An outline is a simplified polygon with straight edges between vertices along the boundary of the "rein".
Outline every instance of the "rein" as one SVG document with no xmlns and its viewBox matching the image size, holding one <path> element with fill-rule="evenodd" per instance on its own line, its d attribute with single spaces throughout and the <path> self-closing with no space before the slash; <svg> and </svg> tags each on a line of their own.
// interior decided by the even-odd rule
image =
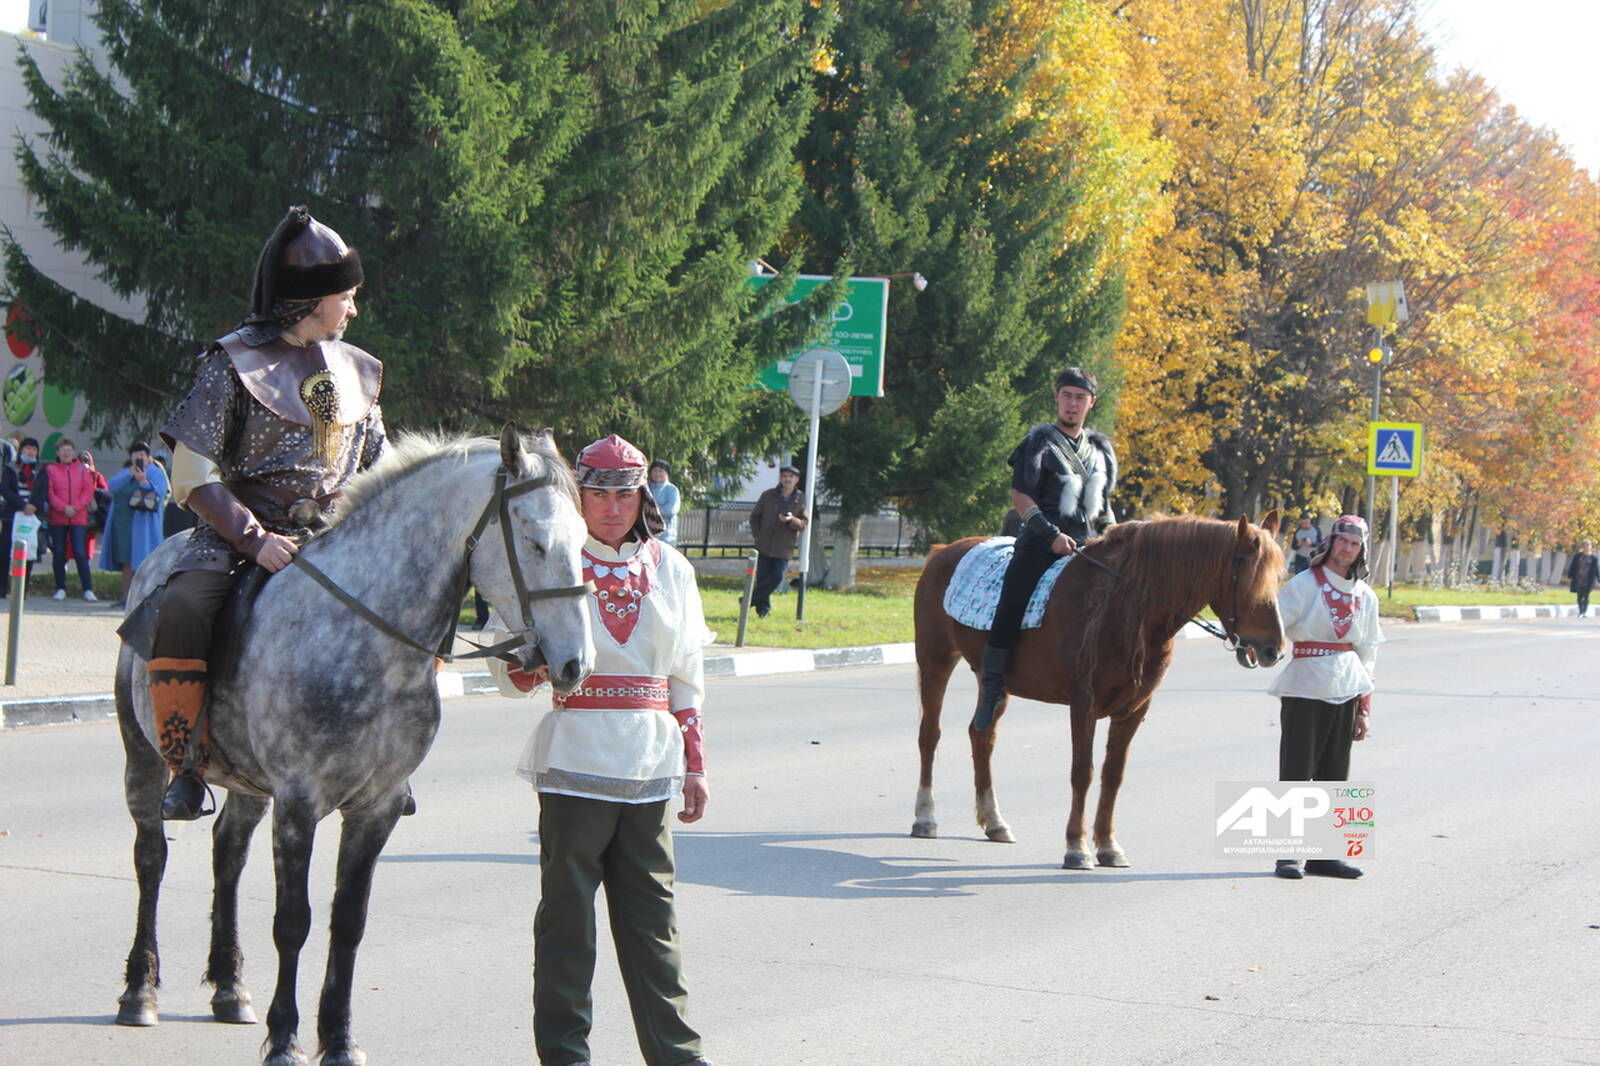
<svg viewBox="0 0 1600 1066">
<path fill-rule="evenodd" d="M 1130 586 L 1134 591 L 1165 608 L 1178 618 L 1198 626 L 1211 635 L 1223 641 L 1230 650 L 1238 647 L 1236 628 L 1238 612 L 1238 595 L 1239 573 L 1247 553 L 1240 551 L 1235 552 L 1232 568 L 1232 604 L 1231 613 L 1225 627 L 1220 628 L 1214 624 L 1195 615 L 1188 614 L 1113 567 L 1079 549 L 1074 554 L 1090 562 Z"/>
<path fill-rule="evenodd" d="M 453 613 L 449 627 L 437 648 L 431 648 L 406 635 L 344 589 L 300 553 L 293 555 L 291 561 L 364 621 L 397 642 L 447 662 L 470 659 L 496 657 L 509 660 L 509 653 L 524 646 L 537 647 L 539 642 L 531 616 L 531 602 L 551 598 L 585 594 L 594 589 L 592 581 L 570 586 L 530 590 L 524 578 L 511 529 L 509 500 L 553 483 L 554 479 L 547 475 L 509 487 L 510 472 L 502 465 L 495 472 L 495 491 L 465 541 L 463 564 L 454 602 L 458 606 L 470 582 L 470 560 L 489 521 L 498 520 L 502 530 L 509 567 L 518 598 L 523 628 L 507 639 L 490 646 L 474 645 L 477 650 L 459 655 L 451 652 L 459 624 L 459 611 Z"/>
</svg>

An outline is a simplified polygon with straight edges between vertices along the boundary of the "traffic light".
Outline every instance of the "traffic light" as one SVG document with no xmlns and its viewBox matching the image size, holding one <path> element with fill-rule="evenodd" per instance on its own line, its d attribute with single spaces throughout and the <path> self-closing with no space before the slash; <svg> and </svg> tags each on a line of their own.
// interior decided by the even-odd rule
<svg viewBox="0 0 1600 1066">
<path fill-rule="evenodd" d="M 1388 343 L 1382 343 L 1369 348 L 1367 355 L 1368 362 L 1374 366 L 1387 365 L 1393 360 L 1393 349 Z"/>
<path fill-rule="evenodd" d="M 1375 346 L 1368 350 L 1367 357 L 1369 362 L 1373 364 L 1379 364 L 1383 362 L 1385 358 L 1385 350 L 1380 346 Z"/>
</svg>

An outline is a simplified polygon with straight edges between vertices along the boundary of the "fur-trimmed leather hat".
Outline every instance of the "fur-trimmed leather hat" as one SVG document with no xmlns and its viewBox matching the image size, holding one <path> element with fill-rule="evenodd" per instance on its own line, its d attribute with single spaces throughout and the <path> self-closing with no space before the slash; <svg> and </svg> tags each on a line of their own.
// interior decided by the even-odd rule
<svg viewBox="0 0 1600 1066">
<path fill-rule="evenodd" d="M 600 488 L 605 489 L 638 488 L 642 508 L 632 532 L 642 541 L 648 537 L 659 537 L 666 525 L 654 497 L 646 487 L 647 477 L 646 457 L 642 451 L 618 435 L 611 434 L 586 446 L 576 457 L 575 472 L 580 488 Z"/>
<path fill-rule="evenodd" d="M 1364 578 L 1368 573 L 1367 550 L 1369 539 L 1369 528 L 1365 519 L 1357 515 L 1345 514 L 1335 520 L 1328 535 L 1312 553 L 1309 561 L 1311 566 L 1322 566 L 1330 553 L 1335 539 L 1341 535 L 1360 542 L 1361 549 L 1351 569 L 1350 578 Z"/>
<path fill-rule="evenodd" d="M 274 322 L 284 318 L 285 305 L 316 300 L 359 287 L 365 281 L 360 256 L 331 228 L 313 218 L 304 204 L 290 207 L 264 245 L 258 259 L 253 285 L 249 322 Z"/>
</svg>

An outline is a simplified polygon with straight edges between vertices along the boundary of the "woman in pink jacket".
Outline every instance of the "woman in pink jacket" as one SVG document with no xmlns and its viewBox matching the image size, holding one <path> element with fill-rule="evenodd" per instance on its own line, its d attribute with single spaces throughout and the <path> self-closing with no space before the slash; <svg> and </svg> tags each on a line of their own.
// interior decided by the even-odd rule
<svg viewBox="0 0 1600 1066">
<path fill-rule="evenodd" d="M 95 602 L 87 539 L 90 508 L 93 502 L 97 475 L 93 469 L 78 461 L 75 443 L 64 437 L 57 446 L 57 461 L 46 466 L 44 472 L 48 505 L 47 517 L 56 590 L 52 598 L 60 600 L 66 599 L 66 555 L 69 542 L 77 565 L 85 600 Z"/>
</svg>

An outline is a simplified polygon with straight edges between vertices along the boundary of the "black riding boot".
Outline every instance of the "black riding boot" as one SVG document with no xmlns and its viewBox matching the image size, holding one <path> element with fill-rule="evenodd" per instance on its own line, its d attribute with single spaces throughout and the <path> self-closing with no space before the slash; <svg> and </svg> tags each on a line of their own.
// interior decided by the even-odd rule
<svg viewBox="0 0 1600 1066">
<path fill-rule="evenodd" d="M 210 810 L 203 809 L 206 796 L 205 784 L 194 772 L 184 771 L 174 776 L 164 795 L 161 808 L 162 820 L 194 820 L 214 812 L 214 807 Z"/>
<path fill-rule="evenodd" d="M 1006 695 L 1006 675 L 1012 659 L 1012 649 L 986 645 L 982 662 L 979 683 L 979 700 L 971 726 L 979 731 L 991 729 L 998 705 Z"/>
</svg>

